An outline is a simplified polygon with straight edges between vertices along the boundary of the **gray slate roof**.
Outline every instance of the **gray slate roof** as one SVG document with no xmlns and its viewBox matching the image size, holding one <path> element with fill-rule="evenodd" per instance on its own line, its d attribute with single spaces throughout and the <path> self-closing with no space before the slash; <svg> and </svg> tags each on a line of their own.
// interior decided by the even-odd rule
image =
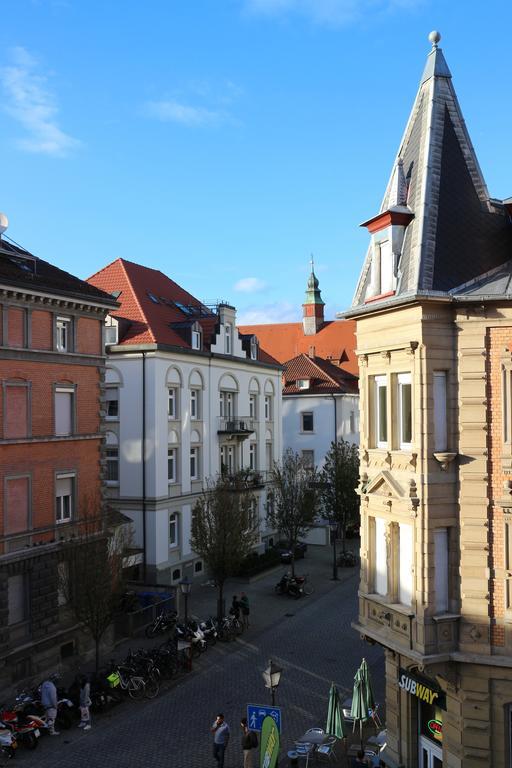
<svg viewBox="0 0 512 768">
<path fill-rule="evenodd" d="M 428 57 L 415 101 L 400 145 L 380 211 L 385 212 L 390 207 L 390 191 L 397 162 L 401 158 L 409 188 L 407 203 L 414 215 L 406 230 L 398 265 L 398 275 L 395 298 L 436 293 L 452 294 L 455 288 L 507 262 L 512 256 L 512 227 L 506 209 L 497 201 L 490 199 L 461 111 L 452 83 L 452 77 L 441 49 L 434 46 Z M 370 280 L 371 251 L 369 247 L 349 314 L 362 310 L 371 311 L 383 305 L 379 300 L 365 306 L 366 291 Z"/>
</svg>

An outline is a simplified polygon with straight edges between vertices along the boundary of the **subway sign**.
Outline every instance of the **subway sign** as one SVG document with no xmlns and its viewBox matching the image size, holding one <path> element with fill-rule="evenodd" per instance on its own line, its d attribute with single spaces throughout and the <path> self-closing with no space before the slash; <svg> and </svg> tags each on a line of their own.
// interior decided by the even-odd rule
<svg viewBox="0 0 512 768">
<path fill-rule="evenodd" d="M 400 667 L 398 682 L 399 687 L 411 695 L 416 697 L 421 701 L 432 706 L 437 706 L 442 709 L 446 709 L 445 695 L 441 688 L 433 681 L 423 678 Z"/>
</svg>

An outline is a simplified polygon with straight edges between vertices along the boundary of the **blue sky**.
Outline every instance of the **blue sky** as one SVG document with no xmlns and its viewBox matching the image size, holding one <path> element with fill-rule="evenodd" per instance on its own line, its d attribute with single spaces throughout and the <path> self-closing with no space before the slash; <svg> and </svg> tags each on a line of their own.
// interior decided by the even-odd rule
<svg viewBox="0 0 512 768">
<path fill-rule="evenodd" d="M 317 0 L 43 0 L 3 0 L 0 33 L 0 137 L 2 153 L 0 208 L 11 220 L 7 234 L 36 254 L 84 278 L 119 256 L 161 269 L 203 301 L 229 300 L 237 306 L 242 322 L 299 320 L 311 252 L 330 317 L 349 305 L 367 244 L 367 235 L 357 225 L 377 212 L 430 46 L 426 36 L 434 27 L 442 32 L 441 45 L 454 77 L 454 84 L 492 196 L 512 196 L 510 57 L 511 2 L 499 0 Z"/>
</svg>

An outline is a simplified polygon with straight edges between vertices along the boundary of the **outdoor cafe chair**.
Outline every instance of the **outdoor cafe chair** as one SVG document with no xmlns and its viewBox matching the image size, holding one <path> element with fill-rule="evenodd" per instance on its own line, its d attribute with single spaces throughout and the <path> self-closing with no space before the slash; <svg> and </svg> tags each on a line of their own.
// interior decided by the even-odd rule
<svg viewBox="0 0 512 768">
<path fill-rule="evenodd" d="M 316 748 L 316 756 L 320 757 L 324 757 L 331 762 L 332 759 L 336 760 L 336 756 L 335 747 L 337 740 L 335 736 L 329 736 L 325 742 L 321 745 Z"/>
<path fill-rule="evenodd" d="M 295 742 L 294 750 L 298 758 L 305 759 L 305 764 L 306 768 L 308 767 L 310 757 L 313 753 L 315 748 L 314 744 L 305 742 Z"/>
<path fill-rule="evenodd" d="M 325 730 L 319 727 L 311 727 L 313 728 L 309 728 L 305 733 L 305 737 L 309 734 L 325 734 Z"/>
</svg>

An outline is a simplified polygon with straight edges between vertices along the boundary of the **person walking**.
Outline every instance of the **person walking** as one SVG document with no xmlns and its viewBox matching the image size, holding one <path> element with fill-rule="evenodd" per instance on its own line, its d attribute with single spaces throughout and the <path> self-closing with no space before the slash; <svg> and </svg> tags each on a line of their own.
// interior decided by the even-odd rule
<svg viewBox="0 0 512 768">
<path fill-rule="evenodd" d="M 53 674 L 41 684 L 41 703 L 45 710 L 46 716 L 46 720 L 48 731 L 51 736 L 59 735 L 59 732 L 55 730 L 55 722 L 57 715 L 58 697 L 55 683 L 59 675 Z"/>
<path fill-rule="evenodd" d="M 232 602 L 230 610 L 230 614 L 234 616 L 237 619 L 241 618 L 240 617 L 240 605 L 237 594 L 232 597 Z"/>
<path fill-rule="evenodd" d="M 239 602 L 242 618 L 242 623 L 245 629 L 249 627 L 249 618 L 250 612 L 249 599 L 246 593 L 242 591 Z"/>
<path fill-rule="evenodd" d="M 81 720 L 78 727 L 86 731 L 91 729 L 90 707 L 91 703 L 90 694 L 90 684 L 86 676 L 82 675 L 80 679 L 79 702 Z"/>
<path fill-rule="evenodd" d="M 248 728 L 248 722 L 246 717 L 241 719 L 242 737 L 241 743 L 243 755 L 243 768 L 253 768 L 252 750 L 258 746 L 258 741 L 256 733 Z"/>
<path fill-rule="evenodd" d="M 224 759 L 229 740 L 230 733 L 230 729 L 224 718 L 224 714 L 219 713 L 210 730 L 214 737 L 213 750 L 213 755 L 218 764 L 218 768 L 224 768 Z"/>
</svg>

